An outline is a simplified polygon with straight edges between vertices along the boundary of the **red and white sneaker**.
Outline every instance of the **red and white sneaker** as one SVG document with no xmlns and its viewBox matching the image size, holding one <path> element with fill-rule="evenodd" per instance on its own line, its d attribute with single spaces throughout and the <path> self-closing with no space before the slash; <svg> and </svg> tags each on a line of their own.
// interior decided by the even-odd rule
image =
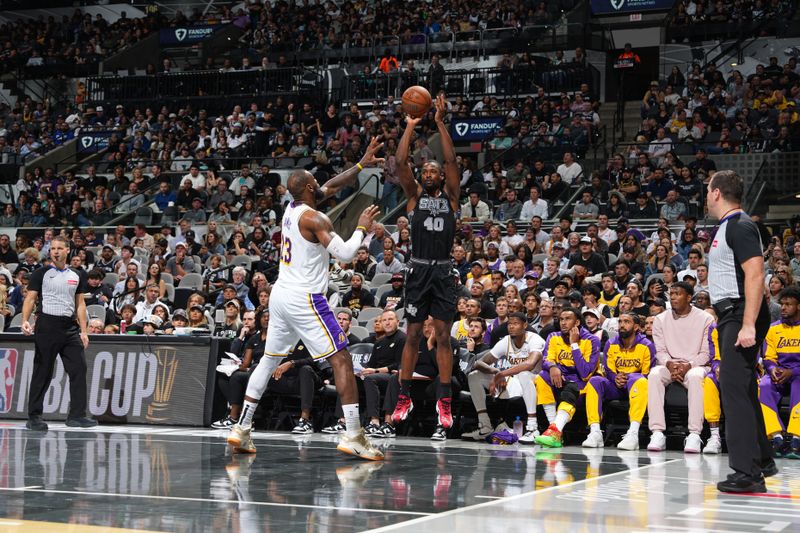
<svg viewBox="0 0 800 533">
<path fill-rule="evenodd" d="M 401 422 L 407 419 L 408 415 L 413 411 L 413 403 L 410 397 L 402 394 L 400 394 L 394 411 L 391 418 L 395 426 Z"/>
<path fill-rule="evenodd" d="M 439 425 L 446 429 L 452 428 L 453 420 L 451 409 L 451 398 L 440 398 L 437 402 L 436 409 L 438 416 L 438 421 Z"/>
</svg>

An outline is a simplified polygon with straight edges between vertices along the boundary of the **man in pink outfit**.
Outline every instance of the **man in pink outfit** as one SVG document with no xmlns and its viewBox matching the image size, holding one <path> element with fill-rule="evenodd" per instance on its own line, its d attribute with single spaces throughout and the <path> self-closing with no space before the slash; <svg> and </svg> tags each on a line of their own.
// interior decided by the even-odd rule
<svg viewBox="0 0 800 533">
<path fill-rule="evenodd" d="M 703 400 L 703 381 L 710 368 L 710 354 L 707 340 L 709 327 L 714 323 L 711 315 L 691 305 L 693 289 L 688 283 L 678 282 L 673 284 L 670 290 L 671 309 L 656 316 L 653 325 L 653 337 L 658 365 L 651 370 L 648 379 L 648 405 L 649 427 L 653 434 L 647 449 L 651 451 L 662 451 L 666 448 L 664 398 L 666 386 L 674 382 L 681 383 L 688 391 L 688 426 L 690 434 L 685 441 L 684 452 L 689 453 L 700 453 L 702 446 L 700 435 L 704 421 Z"/>
</svg>

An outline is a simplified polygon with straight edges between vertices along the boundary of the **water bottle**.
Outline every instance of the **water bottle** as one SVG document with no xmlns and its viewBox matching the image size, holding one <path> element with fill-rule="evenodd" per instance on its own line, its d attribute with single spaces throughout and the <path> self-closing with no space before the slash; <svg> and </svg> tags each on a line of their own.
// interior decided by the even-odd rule
<svg viewBox="0 0 800 533">
<path fill-rule="evenodd" d="M 513 423 L 513 431 L 517 436 L 518 438 L 522 436 L 523 434 L 523 424 L 521 421 L 519 416 L 518 415 Z"/>
</svg>

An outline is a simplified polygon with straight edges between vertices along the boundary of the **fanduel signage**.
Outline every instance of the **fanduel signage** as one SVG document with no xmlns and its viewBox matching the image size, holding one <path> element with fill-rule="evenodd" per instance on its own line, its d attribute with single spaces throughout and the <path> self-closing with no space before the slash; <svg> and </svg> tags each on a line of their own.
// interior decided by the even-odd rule
<svg viewBox="0 0 800 533">
<path fill-rule="evenodd" d="M 209 367 L 209 344 L 162 343 L 157 337 L 140 343 L 99 341 L 93 338 L 86 352 L 88 401 L 88 414 L 102 420 L 144 424 L 203 425 L 208 376 L 215 370 Z M 0 377 L 4 385 L 0 390 L 0 418 L 27 418 L 27 403 L 35 353 L 32 341 L 13 342 L 0 338 Z M 44 403 L 44 418 L 65 420 L 70 400 L 68 378 L 59 357 Z"/>
<path fill-rule="evenodd" d="M 481 141 L 494 135 L 495 132 L 503 126 L 503 117 L 488 117 L 484 118 L 456 119 L 452 122 L 451 133 L 454 142 L 458 142 Z"/>
<path fill-rule="evenodd" d="M 110 131 L 100 131 L 96 132 L 81 133 L 78 138 L 78 151 L 84 153 L 95 153 L 104 150 L 108 148 L 109 140 L 114 132 Z"/>
<path fill-rule="evenodd" d="M 670 10 L 673 6 L 676 0 L 591 0 L 592 13 L 597 14 L 611 14 L 650 11 L 659 11 Z"/>
<path fill-rule="evenodd" d="M 160 44 L 165 45 L 190 45 L 195 44 L 207 38 L 220 28 L 222 25 L 199 25 L 197 26 L 170 28 L 165 28 L 160 30 Z"/>
</svg>

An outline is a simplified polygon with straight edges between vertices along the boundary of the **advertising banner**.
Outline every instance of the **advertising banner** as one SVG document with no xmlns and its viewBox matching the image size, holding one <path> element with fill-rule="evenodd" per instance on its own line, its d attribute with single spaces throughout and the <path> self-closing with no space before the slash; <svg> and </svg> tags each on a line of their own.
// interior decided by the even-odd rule
<svg viewBox="0 0 800 533">
<path fill-rule="evenodd" d="M 78 143 L 77 148 L 80 153 L 96 153 L 108 148 L 109 140 L 115 132 L 113 131 L 97 131 L 83 133 L 78 136 Z"/>
<path fill-rule="evenodd" d="M 672 9 L 676 0 L 591 0 L 591 6 L 593 14 L 609 14 L 630 13 L 648 11 L 664 11 Z"/>
<path fill-rule="evenodd" d="M 502 127 L 504 123 L 502 117 L 487 117 L 483 118 L 454 119 L 451 128 L 451 135 L 454 142 L 459 142 L 480 141 L 493 136 L 496 131 Z"/>
<path fill-rule="evenodd" d="M 160 44 L 165 45 L 191 45 L 196 44 L 204 40 L 210 36 L 216 31 L 222 27 L 222 25 L 197 25 L 188 27 L 168 28 L 161 29 L 159 35 Z"/>
<path fill-rule="evenodd" d="M 93 336 L 86 352 L 87 372 L 88 414 L 101 420 L 122 423 L 203 426 L 206 406 L 212 390 L 208 392 L 209 374 L 213 377 L 216 355 L 210 356 L 210 348 L 216 349 L 216 343 L 206 339 L 196 342 L 176 342 L 175 337 L 141 337 L 141 342 L 130 342 L 131 338 L 101 340 Z M 0 340 L 0 376 L 3 386 L 0 390 L 0 418 L 27 419 L 27 403 L 34 360 L 34 343 L 18 335 L 1 335 Z M 59 357 L 53 379 L 44 399 L 44 419 L 49 420 L 65 420 L 70 399 L 68 379 Z"/>
</svg>

